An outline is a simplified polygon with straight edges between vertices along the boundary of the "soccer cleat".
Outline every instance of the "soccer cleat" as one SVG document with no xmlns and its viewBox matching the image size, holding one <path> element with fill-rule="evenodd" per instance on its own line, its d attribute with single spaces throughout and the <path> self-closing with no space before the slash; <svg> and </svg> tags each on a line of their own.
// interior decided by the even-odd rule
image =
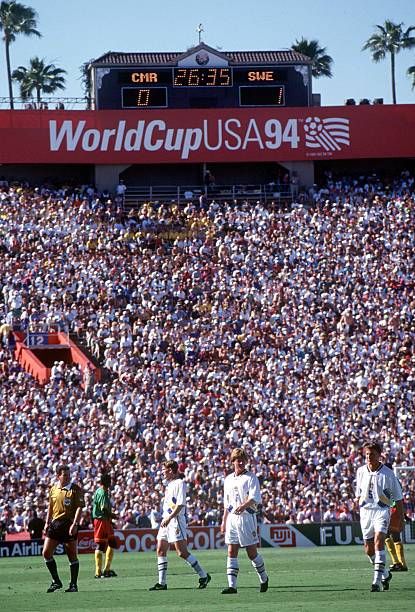
<svg viewBox="0 0 415 612">
<path fill-rule="evenodd" d="M 237 589 L 233 587 L 226 587 L 228 588 L 224 588 L 221 593 L 224 594 L 235 594 L 237 593 Z"/>
<path fill-rule="evenodd" d="M 408 568 L 400 563 L 399 562 L 390 566 L 389 569 L 392 572 L 404 572 L 408 571 Z"/>
<path fill-rule="evenodd" d="M 199 584 L 198 588 L 201 589 L 205 589 L 210 581 L 211 581 L 211 577 L 208 573 L 206 576 L 207 577 L 199 578 Z"/>
<path fill-rule="evenodd" d="M 392 579 L 393 575 L 389 572 L 388 578 L 382 579 L 382 583 L 383 591 L 385 591 L 389 590 L 390 587 L 389 584 Z"/>
<path fill-rule="evenodd" d="M 167 584 L 164 584 L 156 583 L 153 587 L 149 588 L 149 591 L 156 591 L 167 590 Z"/>
<path fill-rule="evenodd" d="M 115 571 L 111 570 L 107 570 L 103 572 L 103 577 L 106 578 L 117 577 L 117 575 Z"/>
<path fill-rule="evenodd" d="M 380 590 L 381 590 L 379 585 L 377 584 L 372 584 L 371 587 L 371 592 L 380 592 Z"/>
<path fill-rule="evenodd" d="M 57 590 L 62 588 L 63 584 L 59 581 L 60 582 L 53 581 L 47 590 L 47 593 L 51 593 Z"/>
<path fill-rule="evenodd" d="M 65 590 L 65 592 L 78 592 L 78 588 L 76 584 L 70 583 L 68 589 Z"/>
<path fill-rule="evenodd" d="M 102 574 L 97 574 L 93 577 L 96 579 L 100 579 L 102 578 Z"/>
<path fill-rule="evenodd" d="M 269 582 L 267 577 L 267 580 L 263 583 L 260 584 L 260 592 L 263 593 L 267 591 L 268 590 Z"/>
</svg>

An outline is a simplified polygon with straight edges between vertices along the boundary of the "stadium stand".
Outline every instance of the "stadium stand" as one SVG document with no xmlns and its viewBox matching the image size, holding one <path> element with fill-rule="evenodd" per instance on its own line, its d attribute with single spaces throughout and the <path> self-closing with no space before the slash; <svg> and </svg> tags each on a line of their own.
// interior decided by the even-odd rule
<svg viewBox="0 0 415 612">
<path fill-rule="evenodd" d="M 33 508 L 42 513 L 50 480 L 58 462 L 66 461 L 87 492 L 88 506 L 101 469 L 110 469 L 115 476 L 114 500 L 120 514 L 118 527 L 156 521 L 162 491 L 160 461 L 176 458 L 189 484 L 190 524 L 218 524 L 229 449 L 238 444 L 248 450 L 264 493 L 262 521 L 313 522 L 329 515 L 341 520 L 356 517 L 353 480 L 362 439 L 383 439 L 387 460 L 404 465 L 415 465 L 414 374 L 414 299 L 415 181 L 408 171 L 387 182 L 376 176 L 328 178 L 324 187 L 312 191 L 312 204 L 283 210 L 259 203 L 229 202 L 147 203 L 125 214 L 114 199 L 100 198 L 92 188 L 35 188 L 3 181 L 0 190 L 0 412 L 4 434 L 0 442 L 0 521 L 10 534 L 25 527 Z M 84 373 L 71 364 L 55 363 L 50 381 L 43 387 L 18 366 L 14 358 L 13 330 L 45 332 L 58 329 L 85 343 L 106 374 L 101 382 L 85 381 Z M 405 489 L 408 516 L 415 517 L 413 488 Z M 91 523 L 86 512 L 83 525 Z"/>
</svg>

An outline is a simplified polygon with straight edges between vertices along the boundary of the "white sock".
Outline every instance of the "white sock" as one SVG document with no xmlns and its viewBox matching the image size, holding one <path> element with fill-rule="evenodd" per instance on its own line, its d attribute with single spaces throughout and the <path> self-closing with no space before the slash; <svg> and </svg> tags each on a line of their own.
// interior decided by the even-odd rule
<svg viewBox="0 0 415 612">
<path fill-rule="evenodd" d="M 206 571 L 201 567 L 197 559 L 191 554 L 190 554 L 185 561 L 188 565 L 192 567 L 195 572 L 202 578 L 205 578 L 207 575 Z"/>
<path fill-rule="evenodd" d="M 229 587 L 236 588 L 238 574 L 239 572 L 239 567 L 238 558 L 228 557 L 227 560 L 227 573 L 228 583 Z"/>
<path fill-rule="evenodd" d="M 386 558 L 386 554 L 384 550 L 376 551 L 374 568 L 373 583 L 374 584 L 380 585 L 384 571 L 385 567 Z"/>
<path fill-rule="evenodd" d="M 259 577 L 261 583 L 265 583 L 268 578 L 265 568 L 265 567 L 263 559 L 261 555 L 257 554 L 258 555 L 254 558 L 256 559 L 251 560 L 252 565 L 255 569 Z"/>
<path fill-rule="evenodd" d="M 159 576 L 158 580 L 159 584 L 165 585 L 167 582 L 167 566 L 168 564 L 167 557 L 157 557 L 158 571 L 158 576 Z"/>
<path fill-rule="evenodd" d="M 374 565 L 375 561 L 375 555 L 367 555 L 368 558 L 370 563 L 373 565 Z"/>
</svg>

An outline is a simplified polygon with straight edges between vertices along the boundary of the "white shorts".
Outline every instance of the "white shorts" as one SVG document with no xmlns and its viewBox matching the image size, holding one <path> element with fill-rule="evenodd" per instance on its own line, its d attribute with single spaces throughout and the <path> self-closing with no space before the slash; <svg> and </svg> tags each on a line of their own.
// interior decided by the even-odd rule
<svg viewBox="0 0 415 612">
<path fill-rule="evenodd" d="M 363 506 L 360 510 L 360 523 L 364 540 L 374 539 L 374 534 L 380 532 L 387 534 L 389 529 L 390 517 L 390 508 L 366 509 Z"/>
<path fill-rule="evenodd" d="M 255 514 L 251 514 L 247 512 L 243 512 L 240 516 L 232 513 L 228 514 L 226 523 L 225 538 L 225 544 L 238 544 L 242 547 L 246 547 L 251 545 L 255 545 L 259 542 L 257 526 L 257 519 Z"/>
<path fill-rule="evenodd" d="M 187 527 L 186 520 L 184 516 L 179 516 L 172 519 L 169 523 L 167 527 L 160 527 L 157 536 L 157 540 L 164 540 L 171 543 L 187 539 Z"/>
</svg>

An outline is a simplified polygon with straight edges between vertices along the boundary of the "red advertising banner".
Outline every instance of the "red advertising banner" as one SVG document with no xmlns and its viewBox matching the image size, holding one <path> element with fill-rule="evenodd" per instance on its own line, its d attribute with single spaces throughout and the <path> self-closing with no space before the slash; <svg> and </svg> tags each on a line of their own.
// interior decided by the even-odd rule
<svg viewBox="0 0 415 612">
<path fill-rule="evenodd" d="M 0 164 L 44 163 L 129 164 L 200 162 L 309 161 L 324 159 L 415 157 L 415 105 L 363 105 L 335 107 L 237 109 L 213 109 L 106 111 L 44 111 L 38 110 L 0 111 Z"/>
<path fill-rule="evenodd" d="M 115 535 L 119 544 L 119 552 L 142 552 L 155 551 L 157 546 L 157 529 L 148 529 L 115 530 Z M 188 527 L 187 532 L 189 549 L 197 549 L 195 550 L 225 548 L 224 537 L 220 532 L 220 527 L 215 526 L 209 527 Z M 87 530 L 79 532 L 78 541 L 78 551 L 81 553 L 89 553 L 94 552 L 95 548 L 93 537 L 93 530 Z"/>
</svg>

